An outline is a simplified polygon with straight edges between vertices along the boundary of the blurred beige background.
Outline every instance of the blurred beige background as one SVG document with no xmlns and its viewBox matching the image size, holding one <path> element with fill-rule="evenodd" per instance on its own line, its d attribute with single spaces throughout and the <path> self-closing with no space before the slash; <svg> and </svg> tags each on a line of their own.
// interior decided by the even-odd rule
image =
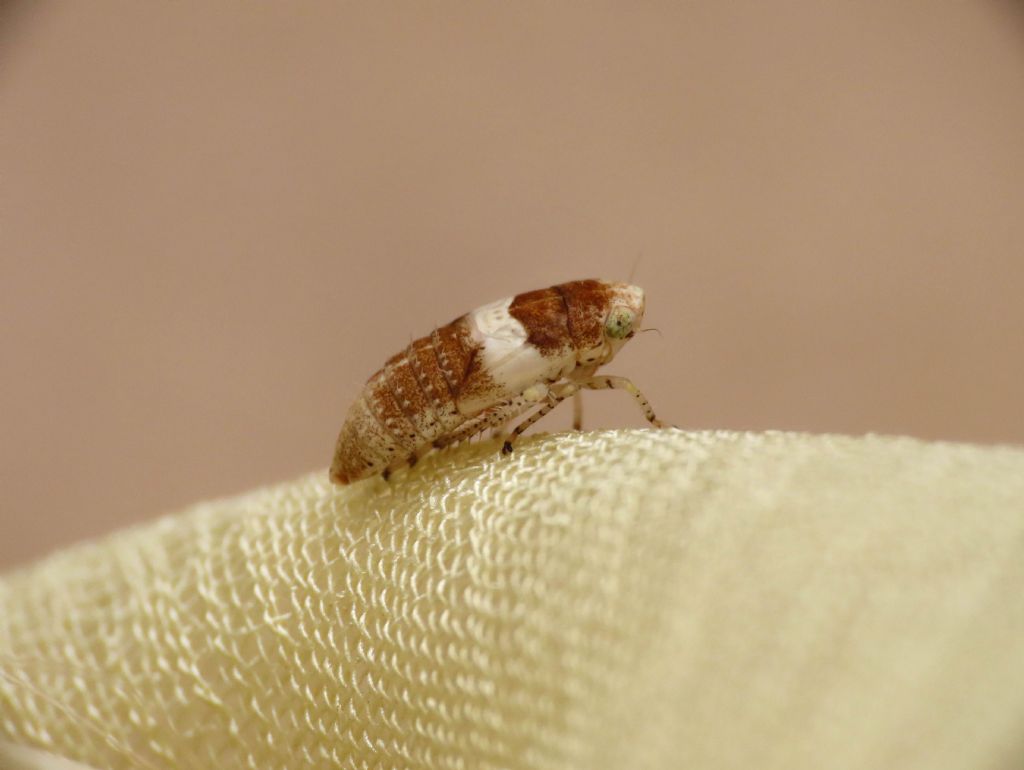
<svg viewBox="0 0 1024 770">
<path fill-rule="evenodd" d="M 487 300 L 577 277 L 634 278 L 648 290 L 648 322 L 663 332 L 638 337 L 609 370 L 634 377 L 663 416 L 685 427 L 887 433 L 979 442 L 1024 442 L 1024 21 L 1019 5 L 992 3 L 722 3 L 148 4 L 99 1 L 8 3 L 0 11 L 0 324 L 3 357 L 0 567 L 185 505 L 326 466 L 347 403 L 386 356 L 429 328 Z M 585 403 L 591 428 L 643 424 L 622 394 L 592 392 Z M 567 408 L 541 424 L 550 431 L 568 425 Z"/>
</svg>

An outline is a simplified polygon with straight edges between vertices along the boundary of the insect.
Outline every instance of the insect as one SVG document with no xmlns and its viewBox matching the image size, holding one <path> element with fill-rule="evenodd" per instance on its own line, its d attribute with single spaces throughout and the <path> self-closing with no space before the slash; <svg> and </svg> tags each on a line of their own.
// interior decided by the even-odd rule
<svg viewBox="0 0 1024 770">
<path fill-rule="evenodd" d="M 348 414 L 338 437 L 329 477 L 342 485 L 381 473 L 386 479 L 392 471 L 414 464 L 427 451 L 466 440 L 490 428 L 498 429 L 532 409 L 537 409 L 514 428 L 503 443 L 502 454 L 510 453 L 518 436 L 567 397 L 575 396 L 574 427 L 581 428 L 580 390 L 587 389 L 622 389 L 632 394 L 651 425 L 665 428 L 642 393 L 625 377 L 595 375 L 639 329 L 645 309 L 644 290 L 632 285 L 598 280 L 580 280 L 532 291 L 484 305 L 412 342 L 369 379 Z"/>
</svg>

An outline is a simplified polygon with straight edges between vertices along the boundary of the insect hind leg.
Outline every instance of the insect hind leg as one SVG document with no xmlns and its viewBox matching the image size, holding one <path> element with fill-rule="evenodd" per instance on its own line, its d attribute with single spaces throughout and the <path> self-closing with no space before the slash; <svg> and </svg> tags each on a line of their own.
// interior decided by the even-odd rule
<svg viewBox="0 0 1024 770">
<path fill-rule="evenodd" d="M 502 454 L 510 454 L 513 450 L 513 444 L 522 433 L 547 414 L 565 399 L 577 393 L 581 386 L 577 383 L 569 382 L 552 389 L 547 396 L 546 403 L 539 409 L 528 417 L 515 428 L 504 442 L 501 450 Z"/>
<path fill-rule="evenodd" d="M 469 420 L 460 428 L 452 434 L 434 442 L 433 447 L 442 448 L 469 439 L 490 428 L 500 430 L 504 425 L 530 408 L 536 405 L 536 401 L 532 401 L 524 396 L 519 396 L 485 410 Z"/>
</svg>

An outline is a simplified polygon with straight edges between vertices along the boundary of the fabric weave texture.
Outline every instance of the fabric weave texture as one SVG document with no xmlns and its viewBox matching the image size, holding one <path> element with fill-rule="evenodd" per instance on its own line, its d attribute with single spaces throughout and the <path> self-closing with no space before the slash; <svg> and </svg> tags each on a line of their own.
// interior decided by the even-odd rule
<svg viewBox="0 0 1024 770">
<path fill-rule="evenodd" d="M 539 436 L 525 440 L 506 458 L 491 441 L 436 453 L 390 479 L 332 487 L 325 471 L 237 497 L 212 502 L 59 554 L 0 579 L 0 737 L 102 768 L 818 768 L 1009 768 L 1024 766 L 1024 451 L 888 438 L 636 430 Z"/>
</svg>

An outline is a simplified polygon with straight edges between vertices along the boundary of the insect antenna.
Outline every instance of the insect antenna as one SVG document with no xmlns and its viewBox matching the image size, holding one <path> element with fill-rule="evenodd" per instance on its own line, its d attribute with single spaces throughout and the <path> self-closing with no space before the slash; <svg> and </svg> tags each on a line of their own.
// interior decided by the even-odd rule
<svg viewBox="0 0 1024 770">
<path fill-rule="evenodd" d="M 635 275 L 644 255 L 642 248 L 638 252 L 635 258 L 626 283 L 633 284 Z"/>
</svg>

